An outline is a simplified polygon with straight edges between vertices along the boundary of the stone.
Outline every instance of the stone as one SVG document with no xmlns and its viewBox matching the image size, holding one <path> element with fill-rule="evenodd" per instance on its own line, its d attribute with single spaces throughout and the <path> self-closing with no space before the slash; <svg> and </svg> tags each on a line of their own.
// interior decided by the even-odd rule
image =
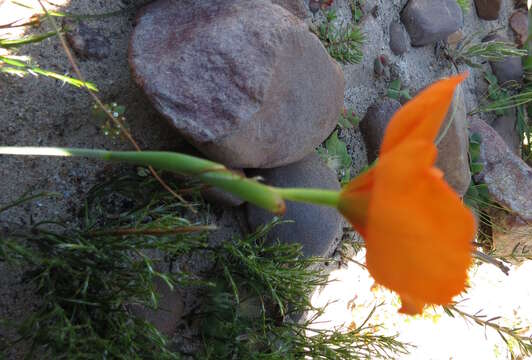
<svg viewBox="0 0 532 360">
<path fill-rule="evenodd" d="M 100 60 L 108 57 L 111 49 L 110 42 L 98 29 L 89 27 L 84 22 L 76 22 L 65 19 L 64 24 L 67 30 L 65 34 L 65 37 L 70 46 L 79 57 L 83 59 L 91 59 Z"/>
<path fill-rule="evenodd" d="M 508 147 L 503 139 L 499 136 L 497 132 L 481 119 L 473 118 L 470 121 L 470 132 L 479 134 L 482 140 L 480 146 L 480 161 L 483 166 L 483 170 L 478 174 L 474 176 L 477 183 L 485 183 L 492 199 L 509 210 L 515 215 L 528 222 L 532 221 L 532 169 Z"/>
<path fill-rule="evenodd" d="M 395 21 L 390 24 L 389 30 L 390 36 L 390 48 L 395 55 L 401 55 L 408 51 L 408 47 L 409 39 L 407 34 L 400 22 Z"/>
<path fill-rule="evenodd" d="M 289 11 L 296 16 L 302 19 L 306 18 L 307 16 L 307 11 L 304 4 L 303 0 L 271 0 L 272 2 L 273 3 L 278 5 L 284 8 Z"/>
<path fill-rule="evenodd" d="M 515 114 L 511 116 L 503 116 L 496 119 L 492 125 L 493 128 L 505 142 L 510 149 L 513 153 L 520 157 L 521 155 L 521 147 L 520 138 L 518 133 L 516 129 L 516 119 Z"/>
<path fill-rule="evenodd" d="M 468 137 L 466 121 L 466 110 L 463 93 L 460 86 L 456 92 L 447 115 L 441 127 L 439 137 L 445 130 L 445 135 L 438 144 L 438 157 L 435 165 L 444 172 L 444 178 L 455 191 L 461 196 L 465 194 L 468 188 L 471 177 L 469 166 L 468 153 Z M 377 159 L 380 147 L 387 125 L 395 113 L 401 105 L 396 99 L 386 98 L 377 102 L 370 107 L 359 126 L 365 143 L 368 156 L 368 163 L 371 163 Z"/>
<path fill-rule="evenodd" d="M 410 37 L 412 46 L 424 46 L 435 42 L 445 40 L 451 34 L 459 29 L 463 23 L 463 16 L 462 11 L 455 0 L 409 0 L 401 14 L 401 19 Z"/>
<path fill-rule="evenodd" d="M 171 336 L 176 331 L 179 320 L 182 318 L 184 310 L 184 303 L 180 293 L 176 290 L 171 290 L 164 281 L 157 277 L 154 279 L 155 291 L 159 296 L 157 309 L 152 309 L 138 305 L 131 305 L 131 310 L 133 314 L 153 324 L 159 331 L 167 336 Z"/>
<path fill-rule="evenodd" d="M 268 241 L 274 241 L 278 240 L 283 243 L 301 243 L 304 256 L 330 256 L 334 251 L 342 236 L 342 226 L 343 220 L 341 216 L 335 209 L 323 206 L 318 206 L 287 201 L 283 220 L 291 220 L 295 222 L 279 224 L 268 233 Z M 259 176 L 263 178 L 265 183 L 282 187 L 320 188 L 337 190 L 340 188 L 336 173 L 326 165 L 317 154 L 313 153 L 304 159 L 296 163 L 273 169 L 265 169 L 249 171 L 247 176 Z M 248 222 L 252 230 L 271 221 L 273 217 L 272 213 L 267 212 L 248 203 L 247 208 Z"/>
<path fill-rule="evenodd" d="M 501 0 L 475 0 L 475 4 L 478 17 L 485 20 L 496 20 L 498 19 L 501 6 Z"/>
<path fill-rule="evenodd" d="M 532 223 L 527 223 L 517 216 L 510 214 L 501 210 L 490 209 L 489 213 L 492 225 L 493 256 L 507 258 L 509 261 L 518 263 L 532 258 Z"/>
<path fill-rule="evenodd" d="M 267 1 L 228 0 L 184 1 L 159 0 L 143 8 L 138 16 L 137 25 L 131 39 L 129 61 L 135 78 L 155 107 L 167 118 L 180 133 L 206 156 L 234 168 L 269 168 L 296 162 L 312 152 L 334 129 L 343 106 L 344 80 L 341 68 L 329 55 L 317 37 L 310 32 L 307 25 L 288 11 Z"/>
<path fill-rule="evenodd" d="M 469 138 L 467 128 L 467 114 L 462 87 L 458 85 L 448 112 L 439 132 L 437 139 L 445 132 L 445 134 L 441 140 L 437 145 L 438 151 L 436 166 L 443 171 L 445 180 L 461 197 L 467 192 L 471 179 L 468 154 L 469 146 Z"/>
<path fill-rule="evenodd" d="M 519 46 L 523 46 L 528 38 L 528 16 L 526 11 L 520 10 L 516 10 L 511 16 L 509 20 L 510 26 L 514 32 L 516 36 L 516 41 Z"/>
<path fill-rule="evenodd" d="M 497 61 L 490 61 L 490 65 L 493 73 L 496 77 L 500 86 L 504 86 L 522 82 L 523 74 L 523 70 L 522 61 L 520 57 L 505 57 L 504 60 L 496 62 Z M 497 34 L 488 36 L 482 39 L 482 42 L 493 41 L 504 42 L 508 42 L 508 39 Z"/>
<path fill-rule="evenodd" d="M 364 117 L 359 125 L 366 147 L 369 165 L 370 164 L 377 159 L 384 132 L 388 123 L 397 110 L 401 107 L 401 103 L 394 99 L 388 97 L 378 101 L 369 107 Z"/>
<path fill-rule="evenodd" d="M 458 30 L 447 37 L 446 41 L 450 48 L 455 49 L 463 38 L 464 37 L 462 31 Z"/>
</svg>

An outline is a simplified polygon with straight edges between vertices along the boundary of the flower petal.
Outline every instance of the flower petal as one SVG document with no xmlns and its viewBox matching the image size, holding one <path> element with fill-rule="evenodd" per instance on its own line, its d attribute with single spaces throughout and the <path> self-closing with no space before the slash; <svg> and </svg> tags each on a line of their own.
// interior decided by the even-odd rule
<svg viewBox="0 0 532 360">
<path fill-rule="evenodd" d="M 433 167 L 437 151 L 434 145 L 428 142 L 409 142 L 401 145 L 388 154 L 381 157 L 375 168 L 373 190 L 369 207 L 365 238 L 367 251 L 366 258 L 368 269 L 376 282 L 398 293 L 403 299 L 402 311 L 411 314 L 421 312 L 423 304 L 448 304 L 454 296 L 463 291 L 466 283 L 467 271 L 471 263 L 472 242 L 475 232 L 475 222 L 471 213 Z"/>
<path fill-rule="evenodd" d="M 359 175 L 342 189 L 338 206 L 340 212 L 363 237 L 366 233 L 367 218 L 370 199 L 373 186 L 375 167 L 372 168 Z"/>
<path fill-rule="evenodd" d="M 380 150 L 381 155 L 386 153 L 403 143 L 407 141 L 424 140 L 430 142 L 434 141 L 443 122 L 453 98 L 454 91 L 457 85 L 467 77 L 467 73 L 441 80 L 433 84 L 424 90 L 397 111 L 388 125 L 384 136 Z"/>
</svg>

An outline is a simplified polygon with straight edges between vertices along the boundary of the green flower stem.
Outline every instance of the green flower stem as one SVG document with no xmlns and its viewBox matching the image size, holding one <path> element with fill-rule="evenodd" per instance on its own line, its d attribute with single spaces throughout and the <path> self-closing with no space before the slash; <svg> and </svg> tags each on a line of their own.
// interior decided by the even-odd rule
<svg viewBox="0 0 532 360">
<path fill-rule="evenodd" d="M 288 200 L 332 207 L 337 208 L 340 198 L 340 191 L 309 188 L 276 188 L 276 191 L 280 194 L 283 199 Z"/>
<path fill-rule="evenodd" d="M 131 151 L 112 151 L 85 149 L 33 147 L 0 147 L 0 154 L 27 155 L 68 156 L 77 156 L 95 158 L 104 160 L 125 162 L 137 165 L 148 166 L 181 174 L 195 176 L 208 185 L 216 186 L 258 206 L 277 214 L 283 213 L 285 209 L 284 201 L 275 189 L 251 179 L 246 178 L 232 172 L 222 165 L 211 161 L 183 154 L 170 152 L 148 151 L 139 152 Z"/>
</svg>

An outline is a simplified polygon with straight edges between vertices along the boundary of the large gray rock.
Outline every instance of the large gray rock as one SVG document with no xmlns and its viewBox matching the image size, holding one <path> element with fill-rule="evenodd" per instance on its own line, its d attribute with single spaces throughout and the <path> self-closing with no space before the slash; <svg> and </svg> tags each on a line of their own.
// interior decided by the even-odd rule
<svg viewBox="0 0 532 360">
<path fill-rule="evenodd" d="M 451 34 L 459 29 L 463 23 L 463 14 L 456 0 L 410 0 L 401 14 L 401 20 L 405 26 L 410 36 L 412 46 L 422 46 L 439 41 L 444 40 Z"/>
<path fill-rule="evenodd" d="M 475 0 L 475 4 L 478 16 L 482 19 L 487 20 L 497 20 L 499 16 L 499 12 L 501 7 L 501 0 Z"/>
<path fill-rule="evenodd" d="M 298 203 L 287 201 L 283 220 L 293 220 L 295 223 L 283 223 L 273 228 L 268 235 L 270 241 L 278 240 L 284 243 L 301 243 L 304 256 L 329 256 L 334 251 L 342 236 L 342 218 L 334 208 Z M 329 168 L 316 154 L 311 154 L 300 162 L 273 169 L 249 171 L 248 176 L 260 176 L 264 179 L 265 183 L 281 187 L 299 187 L 332 189 L 336 190 L 340 188 L 336 173 Z M 271 221 L 273 216 L 269 213 L 250 204 L 247 205 L 248 222 L 252 229 Z"/>
<path fill-rule="evenodd" d="M 471 179 L 468 154 L 469 144 L 469 138 L 467 128 L 466 118 L 467 112 L 462 89 L 460 85 L 455 92 L 454 97 L 448 112 L 440 130 L 439 137 L 445 134 L 438 144 L 438 154 L 436 166 L 443 171 L 445 179 L 454 190 L 461 196 L 467 192 Z"/>
<path fill-rule="evenodd" d="M 130 46 L 130 63 L 136 80 L 159 111 L 166 116 L 177 129 L 205 155 L 232 167 L 275 167 L 298 161 L 311 152 L 330 134 L 336 124 L 343 105 L 344 82 L 342 70 L 329 56 L 319 40 L 309 32 L 305 23 L 283 8 L 268 1 L 226 0 L 160 0 L 145 7 L 140 13 Z"/>
<path fill-rule="evenodd" d="M 474 177 L 476 181 L 487 185 L 489 193 L 493 200 L 504 206 L 525 221 L 532 222 L 532 169 L 520 158 L 513 153 L 508 147 L 502 138 L 486 123 L 479 119 L 473 118 L 470 122 L 470 131 L 479 134 L 482 140 L 480 147 L 480 160 L 483 165 L 483 170 Z"/>
<path fill-rule="evenodd" d="M 389 122 L 395 113 L 401 106 L 400 102 L 391 98 L 385 98 L 378 101 L 369 107 L 364 117 L 359 125 L 366 147 L 368 161 L 369 165 L 377 159 L 385 130 Z"/>
</svg>

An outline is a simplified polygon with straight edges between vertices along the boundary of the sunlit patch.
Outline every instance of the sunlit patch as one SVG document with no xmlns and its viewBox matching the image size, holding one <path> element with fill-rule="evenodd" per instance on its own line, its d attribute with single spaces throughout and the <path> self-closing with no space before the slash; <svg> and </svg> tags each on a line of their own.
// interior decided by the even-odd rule
<svg viewBox="0 0 532 360">
<path fill-rule="evenodd" d="M 31 25 L 24 25 L 32 22 L 37 24 L 38 15 L 42 15 L 42 10 L 39 5 L 38 1 L 18 1 L 7 0 L 0 3 L 0 39 L 17 39 L 25 35 Z M 54 0 L 53 5 L 47 2 L 44 3 L 48 10 L 58 10 L 62 7 L 68 4 L 70 0 Z M 0 55 L 4 55 L 12 53 L 11 50 L 0 48 Z"/>
</svg>

